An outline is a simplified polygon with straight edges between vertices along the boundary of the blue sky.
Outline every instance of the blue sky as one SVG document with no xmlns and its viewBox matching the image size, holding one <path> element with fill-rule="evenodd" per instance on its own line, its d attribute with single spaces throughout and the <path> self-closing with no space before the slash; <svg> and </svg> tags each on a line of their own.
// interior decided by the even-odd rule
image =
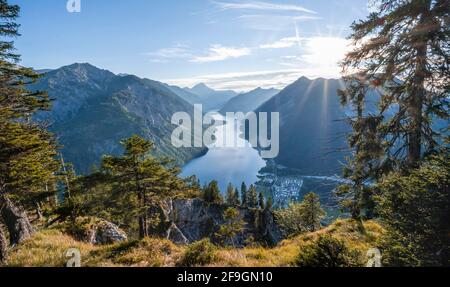
<svg viewBox="0 0 450 287">
<path fill-rule="evenodd" d="M 367 0 L 276 0 L 268 1 L 235 0 L 81 0 L 81 13 L 68 13 L 66 8 L 67 0 L 10 0 L 22 7 L 20 20 L 22 37 L 16 40 L 16 46 L 22 55 L 22 64 L 39 69 L 46 68 L 55 68 L 77 62 L 86 62 L 117 73 L 127 73 L 184 86 L 191 86 L 202 81 L 217 89 L 249 90 L 256 87 L 283 87 L 301 76 L 316 77 L 337 77 L 339 70 L 336 63 L 348 48 L 345 38 L 350 34 L 349 26 L 355 20 L 364 18 L 368 15 Z"/>
</svg>

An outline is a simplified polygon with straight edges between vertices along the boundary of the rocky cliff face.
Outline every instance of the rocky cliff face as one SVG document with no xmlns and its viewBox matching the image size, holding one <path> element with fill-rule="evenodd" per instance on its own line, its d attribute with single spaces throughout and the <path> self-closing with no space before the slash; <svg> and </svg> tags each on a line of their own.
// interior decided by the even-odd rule
<svg viewBox="0 0 450 287">
<path fill-rule="evenodd" d="M 153 228 L 150 232 L 167 238 L 178 244 L 184 244 L 191 243 L 206 238 L 211 238 L 212 242 L 216 240 L 214 234 L 219 230 L 220 226 L 227 223 L 223 216 L 224 212 L 228 207 L 227 205 L 209 204 L 199 199 L 169 199 L 159 206 L 150 209 L 150 216 L 159 215 L 161 222 L 157 228 Z M 238 246 L 244 246 L 250 243 L 259 242 L 271 245 L 277 244 L 283 239 L 280 229 L 272 213 L 273 212 L 250 209 L 241 207 L 236 207 L 239 212 L 239 220 L 243 220 L 245 224 L 243 233 L 238 235 L 233 242 Z"/>
</svg>

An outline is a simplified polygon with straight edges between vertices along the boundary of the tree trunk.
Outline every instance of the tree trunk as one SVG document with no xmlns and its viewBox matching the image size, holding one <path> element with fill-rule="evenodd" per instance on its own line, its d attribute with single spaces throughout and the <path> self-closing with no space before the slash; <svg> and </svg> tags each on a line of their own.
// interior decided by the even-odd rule
<svg viewBox="0 0 450 287">
<path fill-rule="evenodd" d="M 0 264 L 4 263 L 6 261 L 7 257 L 7 252 L 8 244 L 2 228 L 0 225 Z"/>
<path fill-rule="evenodd" d="M 24 209 L 18 205 L 14 205 L 12 201 L 3 194 L 0 198 L 0 205 L 1 215 L 9 233 L 11 245 L 16 245 L 31 237 L 33 230 L 26 213 Z"/>
<path fill-rule="evenodd" d="M 426 94 L 425 82 L 427 71 L 427 55 L 428 47 L 427 38 L 424 34 L 430 21 L 431 0 L 423 1 L 423 13 L 416 28 L 418 36 L 415 40 L 416 52 L 416 63 L 413 87 L 408 109 L 411 120 L 411 126 L 409 127 L 408 142 L 408 164 L 412 167 L 417 167 L 421 158 L 422 139 L 423 109 L 423 105 Z"/>
</svg>

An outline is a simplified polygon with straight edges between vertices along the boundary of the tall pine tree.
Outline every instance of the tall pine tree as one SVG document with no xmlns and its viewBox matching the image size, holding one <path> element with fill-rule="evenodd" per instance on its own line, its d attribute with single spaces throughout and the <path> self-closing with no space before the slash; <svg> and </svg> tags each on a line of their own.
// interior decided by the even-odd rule
<svg viewBox="0 0 450 287">
<path fill-rule="evenodd" d="M 348 54 L 343 62 L 343 71 L 347 76 L 347 81 L 362 83 L 346 90 L 348 97 L 362 103 L 361 94 L 366 95 L 364 89 L 368 86 L 378 91 L 380 95 L 378 116 L 381 120 L 375 123 L 379 137 L 383 140 L 383 147 L 385 154 L 379 166 L 380 169 L 388 170 L 398 167 L 417 167 L 424 155 L 435 151 L 438 144 L 439 133 L 432 128 L 433 119 L 441 118 L 448 120 L 450 70 L 449 50 L 450 34 L 449 16 L 450 6 L 449 0 L 380 0 L 378 9 L 365 20 L 352 24 L 353 33 L 351 39 L 355 48 Z M 355 129 L 356 134 L 362 132 Z"/>
<path fill-rule="evenodd" d="M 150 155 L 154 147 L 153 143 L 135 135 L 121 143 L 126 151 L 122 157 L 108 156 L 104 157 L 102 162 L 101 173 L 93 176 L 98 177 L 99 183 L 109 183 L 112 187 L 113 196 L 115 196 L 120 203 L 125 204 L 122 211 L 133 218 L 137 218 L 139 235 L 140 239 L 148 236 L 149 219 L 148 214 L 150 205 L 175 194 L 184 188 L 184 182 L 176 176 L 179 172 L 178 168 L 171 168 L 166 161 L 162 161 Z"/>
<path fill-rule="evenodd" d="M 55 143 L 51 134 L 46 131 L 44 125 L 32 121 L 32 117 L 36 112 L 47 110 L 50 105 L 49 99 L 45 93 L 28 91 L 25 86 L 35 82 L 39 76 L 31 69 L 22 67 L 18 65 L 20 58 L 14 51 L 14 43 L 12 39 L 19 36 L 18 30 L 19 26 L 15 21 L 18 16 L 20 8 L 16 5 L 10 5 L 6 0 L 0 0 L 0 38 L 0 172 L 0 206 L 2 219 L 8 229 L 10 241 L 13 245 L 19 243 L 31 236 L 32 228 L 22 204 L 38 201 L 40 194 L 47 192 L 48 186 L 54 186 L 54 173 L 58 167 L 55 157 L 56 153 Z"/>
<path fill-rule="evenodd" d="M 247 186 L 244 181 L 241 186 L 241 202 L 242 206 L 246 207 L 248 203 L 247 200 Z"/>
<path fill-rule="evenodd" d="M 450 71 L 449 49 L 450 35 L 450 0 L 413 0 L 409 1 L 397 0 L 379 0 L 376 11 L 363 21 L 355 22 L 352 26 L 353 32 L 351 39 L 355 47 L 346 57 L 342 64 L 347 88 L 340 92 L 342 103 L 351 106 L 355 109 L 355 114 L 350 120 L 354 132 L 349 139 L 350 146 L 354 152 L 354 156 L 345 169 L 344 176 L 351 180 L 351 184 L 342 186 L 339 193 L 348 195 L 343 205 L 352 212 L 353 217 L 358 218 L 362 216 L 371 217 L 373 210 L 372 188 L 367 188 L 367 184 L 377 180 L 395 170 L 407 171 L 418 166 L 424 157 L 439 150 L 441 131 L 434 129 L 433 121 L 440 119 L 448 120 Z M 367 100 L 378 100 L 379 111 L 368 112 L 365 105 Z"/>
</svg>

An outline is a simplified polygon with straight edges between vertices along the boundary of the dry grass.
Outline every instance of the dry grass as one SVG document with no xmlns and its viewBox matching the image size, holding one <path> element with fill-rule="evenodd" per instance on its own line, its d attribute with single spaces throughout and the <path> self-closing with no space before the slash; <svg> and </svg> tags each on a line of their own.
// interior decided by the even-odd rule
<svg viewBox="0 0 450 287">
<path fill-rule="evenodd" d="M 46 230 L 35 234 L 32 239 L 12 250 L 7 266 L 40 266 L 44 267 L 57 266 L 65 266 L 67 259 L 64 255 L 69 248 L 76 248 L 80 250 L 82 257 L 82 265 L 87 267 L 94 266 L 106 267 L 111 266 L 137 267 L 176 266 L 179 262 L 187 248 L 186 246 L 178 246 L 166 240 L 149 238 L 139 241 L 132 241 L 106 246 L 93 246 L 89 244 L 79 242 L 58 230 Z M 367 250 L 374 247 L 376 239 L 382 234 L 383 229 L 376 221 L 369 221 L 360 226 L 357 222 L 350 220 L 339 220 L 330 226 L 317 232 L 299 236 L 295 238 L 281 242 L 277 247 L 271 249 L 260 247 L 249 247 L 242 249 L 235 249 L 229 248 L 216 250 L 217 261 L 209 266 L 242 267 L 279 267 L 290 266 L 298 255 L 302 247 L 313 241 L 323 234 L 329 234 L 334 237 L 345 241 L 350 248 L 357 249 L 365 254 Z"/>
<path fill-rule="evenodd" d="M 71 237 L 62 233 L 57 230 L 46 230 L 36 233 L 32 238 L 21 245 L 13 249 L 8 260 L 8 266 L 15 267 L 62 267 L 66 265 L 67 259 L 65 255 L 68 249 L 73 248 L 80 250 L 82 258 L 89 258 L 89 253 L 97 248 L 92 245 L 76 241 Z"/>
<path fill-rule="evenodd" d="M 321 235 L 328 234 L 338 239 L 345 241 L 349 248 L 360 250 L 362 254 L 366 254 L 368 250 L 376 246 L 376 240 L 383 232 L 381 225 L 374 221 L 367 221 L 361 226 L 356 221 L 350 220 L 339 220 L 330 226 L 317 232 L 299 236 L 293 239 L 283 241 L 276 247 L 272 249 L 258 248 L 247 248 L 240 250 L 232 249 L 219 251 L 218 255 L 220 259 L 215 266 L 246 267 L 290 267 L 298 255 L 302 247 L 315 240 Z"/>
</svg>

